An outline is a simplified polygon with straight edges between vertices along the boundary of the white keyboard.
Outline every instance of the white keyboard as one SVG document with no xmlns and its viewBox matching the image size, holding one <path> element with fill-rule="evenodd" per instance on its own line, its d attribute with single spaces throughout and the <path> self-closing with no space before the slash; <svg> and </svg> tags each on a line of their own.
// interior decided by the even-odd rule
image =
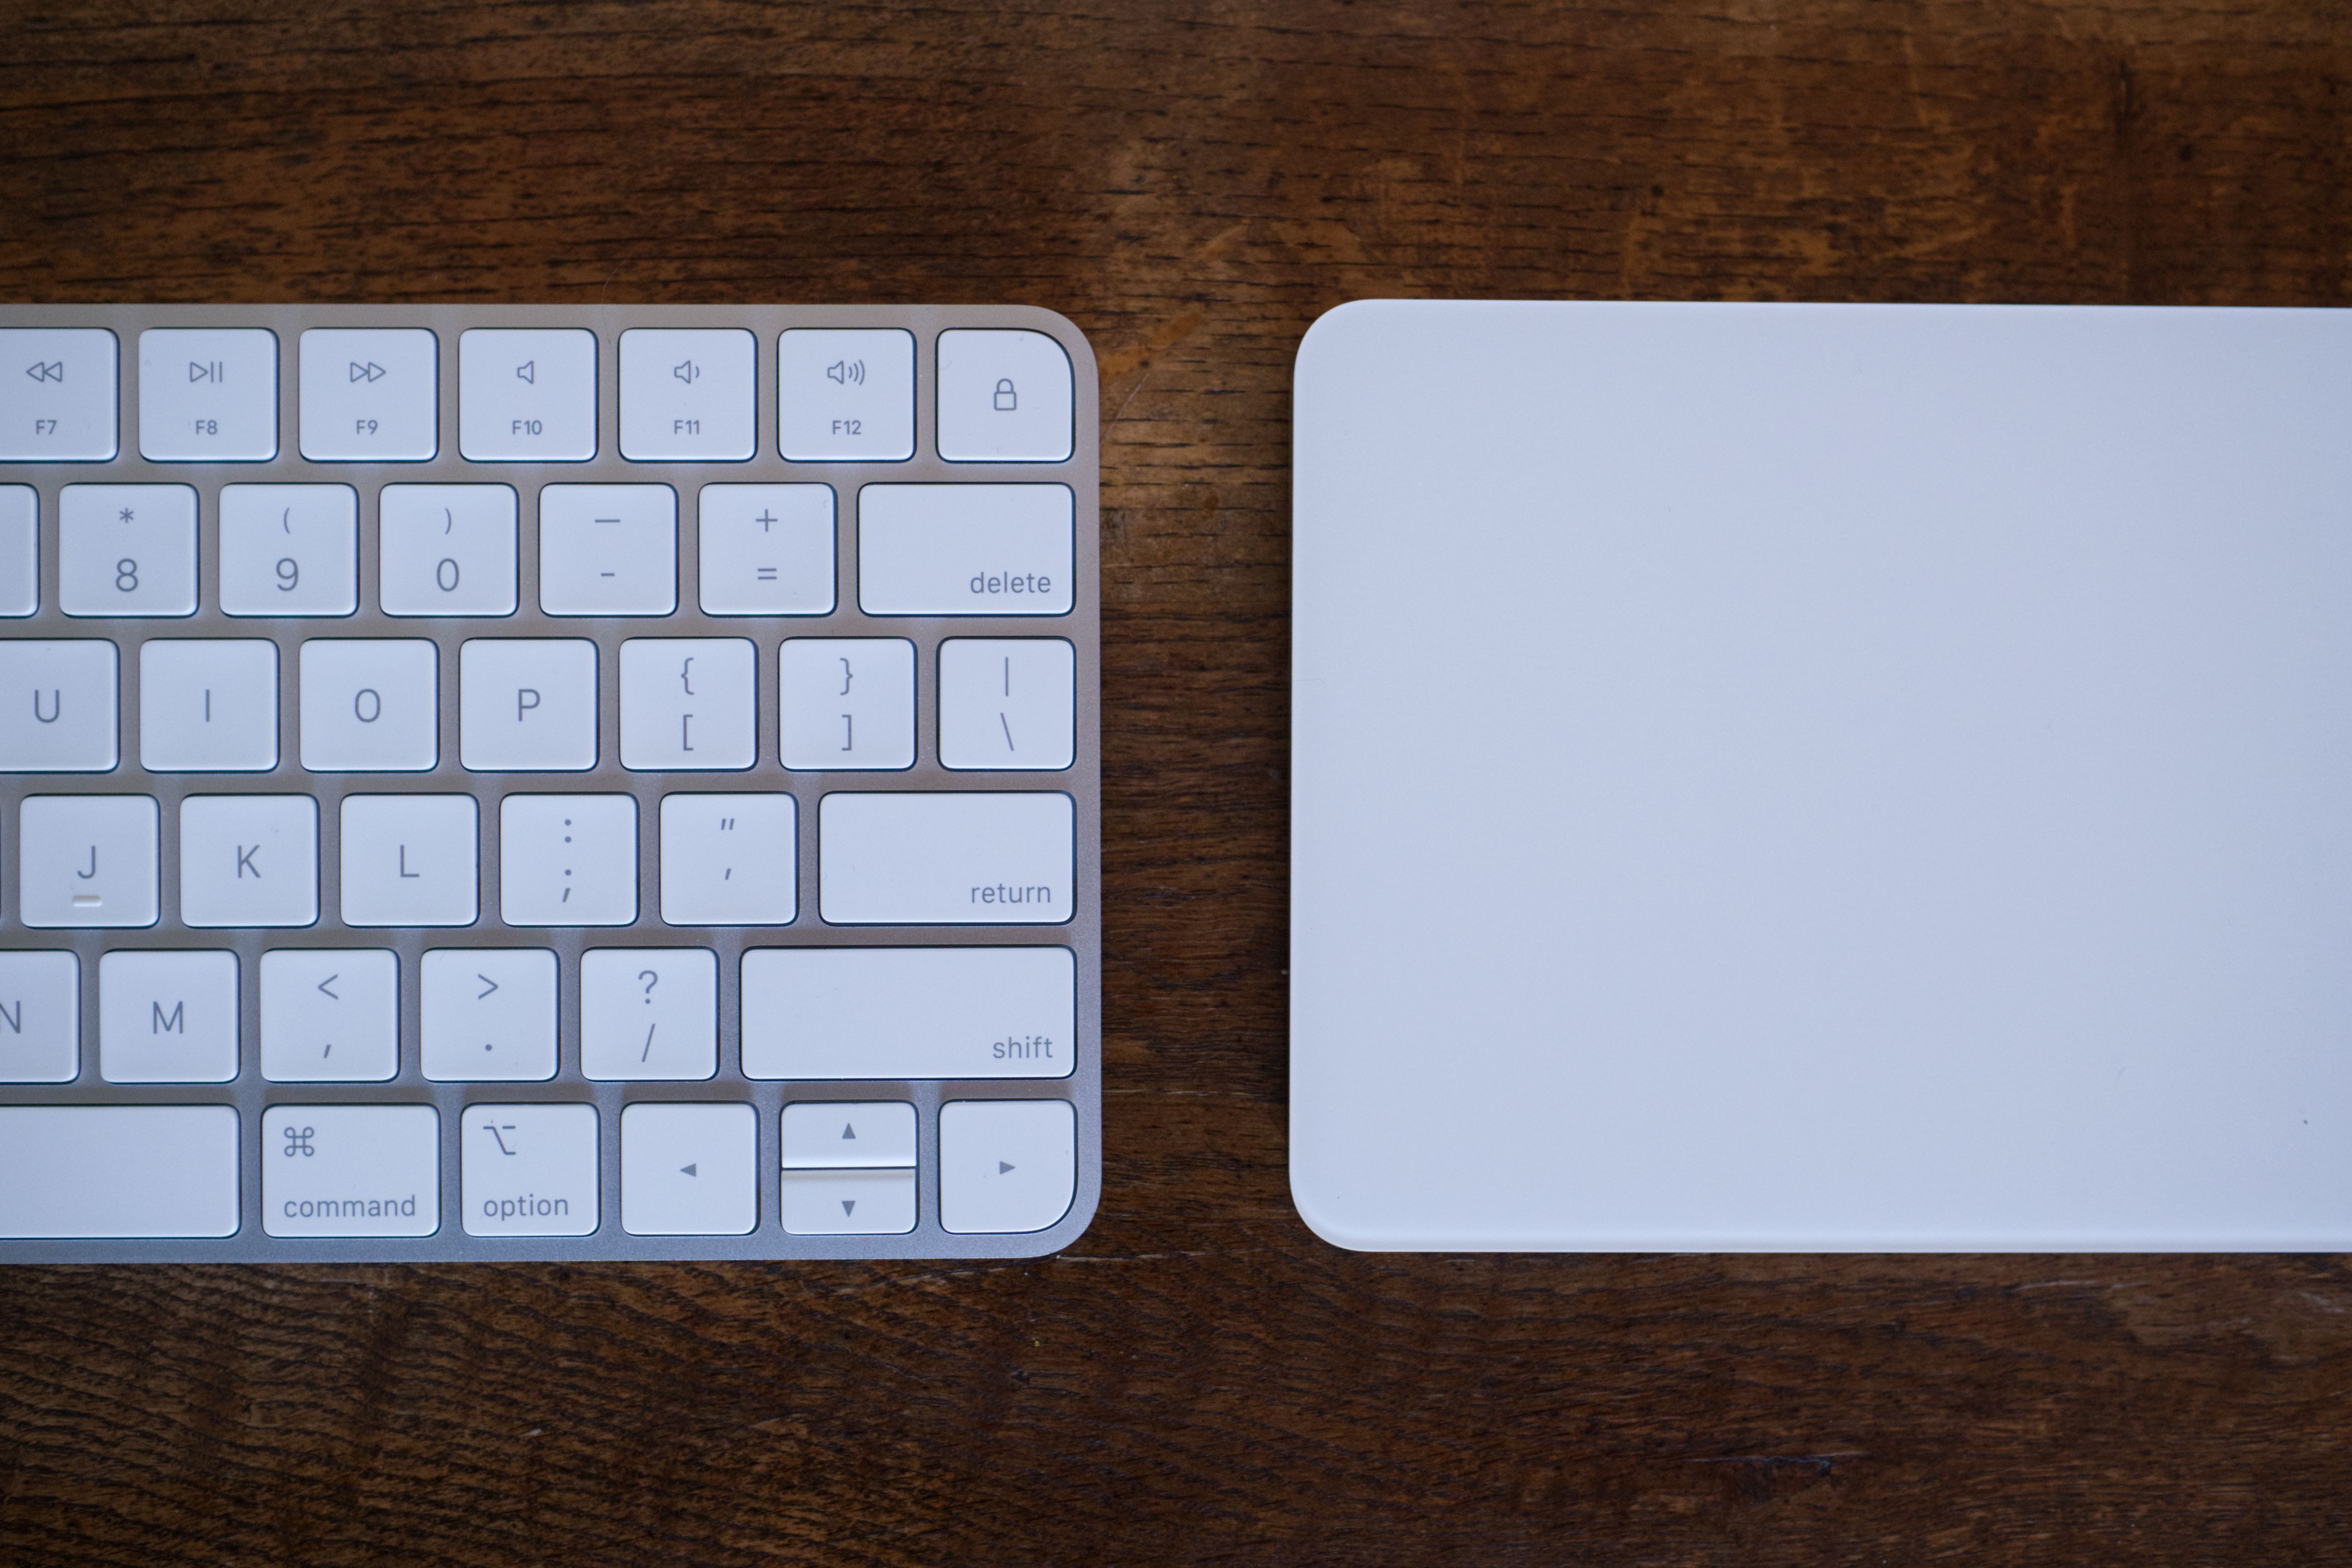
<svg viewBox="0 0 2352 1568">
<path fill-rule="evenodd" d="M 1097 370 L 1085 337 L 1058 314 L 1025 307 L 0 306 L 0 1261 L 751 1258 L 1029 1256 L 1066 1246 L 1092 1217 L 1099 1185 L 1100 947 Z"/>
</svg>

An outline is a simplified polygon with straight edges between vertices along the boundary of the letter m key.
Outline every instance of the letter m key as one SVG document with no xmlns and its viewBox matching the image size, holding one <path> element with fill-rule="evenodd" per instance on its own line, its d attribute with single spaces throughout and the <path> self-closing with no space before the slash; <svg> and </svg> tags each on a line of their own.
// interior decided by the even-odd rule
<svg viewBox="0 0 2352 1568">
<path fill-rule="evenodd" d="M 151 1033 L 174 1032 L 184 1033 L 184 1001 L 176 1001 L 169 1015 L 165 1014 L 159 1000 L 151 1003 L 152 1016 Z"/>
</svg>

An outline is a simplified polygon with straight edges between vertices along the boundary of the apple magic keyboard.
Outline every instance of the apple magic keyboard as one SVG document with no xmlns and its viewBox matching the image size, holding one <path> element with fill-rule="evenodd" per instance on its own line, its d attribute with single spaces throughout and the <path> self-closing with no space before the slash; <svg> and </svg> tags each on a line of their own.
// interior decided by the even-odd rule
<svg viewBox="0 0 2352 1568">
<path fill-rule="evenodd" d="M 1085 1229 L 1099 1178 L 1099 841 L 1097 374 L 1086 339 L 1058 314 L 1024 307 L 0 306 L 0 1259 L 24 1262 L 1002 1257 L 1050 1253 Z"/>
</svg>

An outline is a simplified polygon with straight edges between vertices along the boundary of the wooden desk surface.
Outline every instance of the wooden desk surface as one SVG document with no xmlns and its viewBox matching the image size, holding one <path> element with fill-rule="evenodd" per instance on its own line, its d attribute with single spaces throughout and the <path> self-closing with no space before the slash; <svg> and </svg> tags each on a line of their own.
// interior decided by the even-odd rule
<svg viewBox="0 0 2352 1568">
<path fill-rule="evenodd" d="M 2317 1563 L 2352 1555 L 2352 1268 L 2330 1258 L 1380 1258 L 1333 1251 L 1294 1218 L 1284 1175 L 1287 384 L 1297 340 L 1321 310 L 1378 293 L 2343 305 L 2352 260 L 2352 16 L 2342 0 L 1780 5 L 1748 0 L 1667 14 L 1513 4 L 877 5 L 488 5 L 399 18 L 382 6 L 19 2 L 0 25 L 0 293 L 12 300 L 1019 300 L 1059 308 L 1089 332 L 1104 365 L 1108 1162 L 1100 1219 L 1066 1256 L 1014 1266 L 15 1268 L 0 1272 L 0 1559 L 11 1563 Z"/>
</svg>

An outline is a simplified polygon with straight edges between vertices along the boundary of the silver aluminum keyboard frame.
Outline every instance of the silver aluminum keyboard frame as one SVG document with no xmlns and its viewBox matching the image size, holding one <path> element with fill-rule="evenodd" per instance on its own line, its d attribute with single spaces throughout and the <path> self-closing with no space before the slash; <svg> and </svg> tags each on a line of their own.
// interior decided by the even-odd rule
<svg viewBox="0 0 2352 1568">
<path fill-rule="evenodd" d="M 39 491 L 40 608 L 33 617 L 0 619 L 0 638 L 110 638 L 120 645 L 121 763 L 110 773 L 0 775 L 0 950 L 68 949 L 80 957 L 80 1074 L 69 1084 L 0 1084 L 0 1104 L 231 1104 L 240 1111 L 240 1230 L 226 1239 L 0 1240 L 0 1262 L 41 1263 L 1021 1258 L 1050 1254 L 1074 1242 L 1093 1218 L 1100 1191 L 1101 931 L 1097 370 L 1086 337 L 1058 313 L 1023 306 L 115 305 L 0 306 L 0 327 L 107 327 L 118 338 L 118 458 L 111 462 L 0 463 L 0 480 Z M 775 1081 L 745 1079 L 739 1056 L 740 956 L 749 947 L 1066 944 L 1076 953 L 1077 1057 L 1069 1079 Z M 829 926 L 817 918 L 817 802 L 828 792 L 1066 791 L 1075 802 L 1075 919 L 1056 926 Z M 1065 616 L 870 617 L 856 608 L 857 491 L 866 483 L 1066 483 L 1075 495 L 1075 604 Z M 441 1226 L 425 1238 L 275 1238 L 262 1230 L 259 1128 L 270 1105 L 427 1103 L 440 1110 Z M 599 647 L 599 766 L 586 773 L 470 773 L 458 763 L 455 732 L 459 643 L 474 635 L 592 638 Z M 152 795 L 161 805 L 162 920 L 151 929 L 27 929 L 17 912 L 18 804 L 25 795 L 83 792 Z M 98 959 L 105 950 L 232 949 L 240 964 L 240 1076 L 226 1085 L 113 1085 L 97 1073 Z M 430 637 L 439 647 L 441 761 L 425 773 L 311 773 L 299 767 L 299 645 L 315 636 Z M 279 765 L 269 773 L 150 773 L 139 764 L 137 643 L 152 637 L 271 637 L 279 645 Z M 480 800 L 480 917 L 473 927 L 391 931 L 342 925 L 334 828 L 344 795 L 469 793 Z M 178 802 L 186 795 L 306 793 L 320 801 L 320 921 L 310 928 L 192 930 L 178 921 Z M 518 930 L 499 923 L 499 799 L 507 793 L 631 793 L 639 799 L 639 920 L 625 927 Z M 400 955 L 400 1072 L 383 1083 L 269 1083 L 259 1076 L 258 959 L 270 947 L 389 948 Z M 270 462 L 150 463 L 138 455 L 139 331 L 155 327 L 268 327 L 278 337 L 278 457 Z M 283 619 L 226 616 L 217 606 L 218 490 L 226 483 L 350 483 L 359 493 L 359 609 L 352 616 Z M 678 495 L 678 610 L 669 617 L 554 618 L 539 613 L 536 492 L 544 483 L 668 483 Z M 510 617 L 386 617 L 377 606 L 377 501 L 385 483 L 508 483 L 519 497 L 519 610 Z M 658 919 L 658 800 L 664 793 L 786 791 L 797 800 L 799 917 L 788 927 L 672 928 Z M 69 618 L 58 608 L 58 489 L 88 482 L 187 483 L 198 490 L 198 612 L 191 617 Z M 905 772 L 793 773 L 778 764 L 777 644 L 787 637 L 900 637 L 917 644 L 917 764 Z M 619 643 L 638 637 L 748 637 L 757 644 L 759 761 L 748 771 L 660 773 L 625 771 L 618 760 Z M 597 457 L 585 463 L 467 462 L 458 451 L 458 336 L 467 328 L 587 327 L 598 335 Z M 937 761 L 937 647 L 945 637 L 1066 637 L 1076 648 L 1076 758 L 1066 772 L 948 772 Z M 420 959 L 428 947 L 551 948 L 560 955 L 558 1074 L 545 1082 L 433 1082 L 421 1076 L 418 1047 Z M 439 455 L 410 463 L 309 462 L 299 453 L 299 339 L 304 329 L 425 327 L 437 334 Z M 580 1073 L 579 956 L 591 946 L 709 947 L 719 953 L 719 1068 L 698 1081 L 590 1081 Z M 904 328 L 916 335 L 916 455 L 892 463 L 792 462 L 776 455 L 778 333 L 793 327 Z M 588 1102 L 599 1110 L 600 1229 L 579 1237 L 470 1237 L 459 1214 L 460 1115 L 469 1103 Z M 748 462 L 631 462 L 618 453 L 618 336 L 626 328 L 746 328 L 756 334 L 757 455 Z M 698 606 L 696 496 L 704 483 L 827 482 L 835 491 L 836 605 L 824 616 L 705 616 Z M 619 1116 L 628 1102 L 748 1101 L 758 1122 L 759 1222 L 748 1236 L 633 1237 L 620 1226 Z M 917 1227 L 905 1236 L 787 1235 L 780 1218 L 780 1109 L 789 1101 L 909 1100 L 919 1114 Z M 1078 1166 L 1071 1210 L 1045 1231 L 1015 1235 L 952 1235 L 939 1226 L 938 1109 L 950 1100 L 1058 1098 L 1075 1105 Z M 936 455 L 936 334 L 950 327 L 1023 328 L 1051 335 L 1067 351 L 1074 376 L 1074 454 L 1066 463 L 945 463 Z"/>
</svg>

